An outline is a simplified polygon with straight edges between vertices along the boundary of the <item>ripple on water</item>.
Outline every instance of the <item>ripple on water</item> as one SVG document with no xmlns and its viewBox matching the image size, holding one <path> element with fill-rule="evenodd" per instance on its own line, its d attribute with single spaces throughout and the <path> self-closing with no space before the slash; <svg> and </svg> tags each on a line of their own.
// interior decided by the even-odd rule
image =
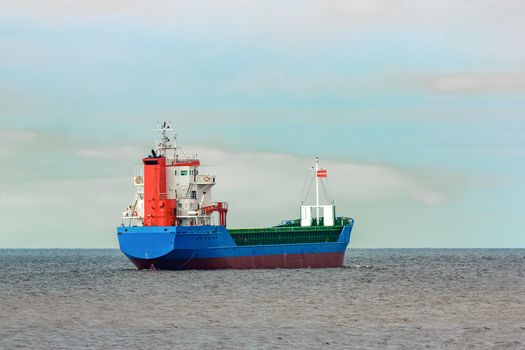
<svg viewBox="0 0 525 350">
<path fill-rule="evenodd" d="M 387 250 L 367 250 L 353 249 L 348 252 L 344 267 L 335 269 L 184 271 L 136 271 L 117 250 L 0 250 L 0 348 L 30 347 L 39 348 L 232 348 L 339 348 L 348 346 L 365 349 L 501 347 L 521 349 L 525 343 L 525 271 L 524 266 L 525 250 Z"/>
</svg>

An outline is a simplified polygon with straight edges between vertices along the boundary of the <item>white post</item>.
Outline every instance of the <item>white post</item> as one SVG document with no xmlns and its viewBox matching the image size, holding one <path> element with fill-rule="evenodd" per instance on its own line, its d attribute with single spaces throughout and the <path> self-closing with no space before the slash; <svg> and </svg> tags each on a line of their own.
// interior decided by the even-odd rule
<svg viewBox="0 0 525 350">
<path fill-rule="evenodd" d="M 314 175 L 316 179 L 316 215 L 317 225 L 321 224 L 320 223 L 319 214 L 319 179 L 318 174 L 319 166 L 318 168 L 319 159 L 320 158 L 316 157 L 315 162 L 315 173 Z"/>
</svg>

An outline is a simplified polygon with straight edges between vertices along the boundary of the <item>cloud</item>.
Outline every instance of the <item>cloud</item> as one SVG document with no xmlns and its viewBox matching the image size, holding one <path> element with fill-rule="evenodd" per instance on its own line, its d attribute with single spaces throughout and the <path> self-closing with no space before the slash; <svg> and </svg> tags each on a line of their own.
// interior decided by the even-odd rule
<svg viewBox="0 0 525 350">
<path fill-rule="evenodd" d="M 174 25 L 182 23 L 190 26 L 192 21 L 197 27 L 208 24 L 214 25 L 226 20 L 233 24 L 243 24 L 255 27 L 266 24 L 266 28 L 278 24 L 279 29 L 288 28 L 287 33 L 294 32 L 296 26 L 300 24 L 299 30 L 332 28 L 345 24 L 344 28 L 350 27 L 357 21 L 381 19 L 382 21 L 401 20 L 406 23 L 462 23 L 488 22 L 494 26 L 507 24 L 510 22 L 519 24 L 525 6 L 521 0 L 503 0 L 496 2 L 491 0 L 467 1 L 458 1 L 448 0 L 431 3 L 414 0 L 341 0 L 325 1 L 317 0 L 304 2 L 290 1 L 252 1 L 248 2 L 236 0 L 191 2 L 180 0 L 159 0 L 155 1 L 139 0 L 134 1 L 118 0 L 111 1 L 97 0 L 74 1 L 70 0 L 49 0 L 44 3 L 37 0 L 18 1 L 14 0 L 1 0 L 0 5 L 0 16 L 7 18 L 23 18 L 35 20 L 44 23 L 99 18 L 105 19 L 110 18 L 122 20 L 126 18 L 147 20 L 150 24 L 163 26 L 167 23 Z M 494 23 L 494 17 L 506 19 L 501 23 Z"/>
<path fill-rule="evenodd" d="M 17 155 L 23 154 L 27 155 L 26 151 L 30 151 L 30 148 L 40 143 L 37 141 L 41 140 L 44 134 L 36 131 L 22 130 L 18 130 L 0 129 L 0 161 L 4 163 L 11 159 L 17 158 Z"/>
<path fill-rule="evenodd" d="M 0 87 L 0 116 L 8 116 L 11 118 L 15 118 L 28 115 L 35 114 L 43 109 L 43 104 L 38 102 L 34 95 L 24 92 L 18 89 L 2 85 Z M 4 51 L 0 46 L 0 52 L 7 52 L 7 50 Z M 3 121 L 0 118 L 0 127 Z"/>
<path fill-rule="evenodd" d="M 525 90 L 525 72 L 516 72 L 512 73 L 508 73 L 462 73 L 441 75 L 437 75 L 426 80 L 426 84 L 431 87 L 434 91 L 447 93 L 462 92 L 490 91 L 497 90 Z"/>
<path fill-rule="evenodd" d="M 0 218 L 3 223 L 3 228 L 0 234 L 0 247 L 53 248 L 81 247 L 92 248 L 116 247 L 115 227 L 120 224 L 120 213 L 126 201 L 132 199 L 132 193 L 126 193 L 130 184 L 125 177 L 117 178 L 110 177 L 101 179 L 92 178 L 76 179 L 60 178 L 60 173 L 53 179 L 39 179 L 23 182 L 0 183 Z"/>
<path fill-rule="evenodd" d="M 119 145 L 104 143 L 93 143 L 65 136 L 35 131 L 15 130 L 0 130 L 0 160 L 5 161 L 9 160 L 11 165 L 4 173 L 14 175 L 7 178 L 15 180 L 32 180 L 19 175 L 19 170 L 29 164 L 37 173 L 42 174 L 40 167 L 47 168 L 47 164 L 55 159 L 62 159 L 65 165 L 75 163 L 78 170 L 77 178 L 89 178 L 98 171 L 109 177 L 123 176 L 119 171 L 126 166 L 130 168 L 139 163 L 141 159 L 150 149 L 135 145 Z M 212 164 L 221 174 L 221 182 L 225 189 L 238 191 L 240 195 L 252 190 L 255 196 L 266 183 L 272 188 L 280 188 L 283 197 L 288 197 L 292 191 L 296 193 L 296 201 L 301 201 L 300 193 L 307 170 L 311 168 L 312 159 L 290 154 L 262 152 L 237 152 L 208 147 L 184 145 L 184 152 L 200 155 L 204 163 Z M 330 170 L 330 176 L 334 183 L 345 183 L 344 195 L 361 201 L 400 198 L 410 199 L 425 205 L 438 203 L 436 192 L 425 177 L 408 171 L 384 165 L 332 160 L 328 159 L 323 162 Z M 50 169 L 57 174 L 50 174 L 59 181 L 69 178 L 71 174 L 60 169 Z M 116 164 L 119 166 L 110 168 L 108 173 L 107 164 Z M 87 167 L 96 169 L 87 173 L 83 170 Z M 287 192 L 285 188 L 292 188 Z"/>
<path fill-rule="evenodd" d="M 134 15 L 154 20 L 171 18 L 176 19 L 178 14 L 186 14 L 190 11 L 196 11 L 211 17 L 222 12 L 234 15 L 239 12 L 251 13 L 258 12 L 261 16 L 269 15 L 273 12 L 278 13 L 277 7 L 271 10 L 273 6 L 266 1 L 258 1 L 247 3 L 242 1 L 232 0 L 218 2 L 214 1 L 202 1 L 197 4 L 189 3 L 185 1 L 171 1 L 161 0 L 153 2 L 144 0 L 133 1 L 119 0 L 112 1 L 96 0 L 75 1 L 65 0 L 48 0 L 45 5 L 35 0 L 30 0 L 22 2 L 5 0 L 0 3 L 6 9 L 16 13 L 28 15 L 43 19 L 64 19 L 71 16 L 79 16 L 90 17 L 113 15 L 119 16 L 126 15 Z M 279 8 L 286 6 L 293 8 L 298 12 L 310 11 L 314 9 L 340 13 L 360 15 L 374 14 L 382 12 L 388 8 L 394 8 L 395 0 L 354 0 L 344 1 L 338 0 L 329 2 L 316 1 L 303 3 L 298 8 L 296 1 L 278 2 Z"/>
<path fill-rule="evenodd" d="M 81 147 L 75 150 L 74 149 L 74 154 L 80 157 L 88 158 L 103 159 L 129 159 L 137 156 L 143 153 L 143 151 L 139 146 L 124 145 L 126 146 L 114 147 L 110 147 L 102 149 L 101 148 L 85 147 Z"/>
<path fill-rule="evenodd" d="M 0 246 L 24 246 L 33 240 L 32 247 L 38 242 L 43 246 L 102 246 L 111 244 L 114 227 L 120 223 L 120 213 L 130 202 L 135 191 L 132 183 L 133 167 L 140 164 L 140 158 L 147 150 L 134 145 L 91 144 L 71 138 L 29 131 L 9 131 L 3 130 L 0 135 L 11 151 L 18 149 L 31 150 L 31 157 L 9 157 L 9 168 L 3 168 L 0 178 L 0 216 L 4 226 Z M 288 154 L 261 152 L 232 152 L 214 148 L 187 145 L 183 148 L 189 153 L 197 152 L 203 163 L 211 164 L 210 170 L 218 172 L 218 183 L 214 191 L 214 199 L 230 202 L 230 223 L 232 227 L 265 226 L 275 224 L 284 219 L 297 217 L 299 205 L 305 196 L 305 177 L 311 173 L 312 159 Z M 328 170 L 328 192 L 336 200 L 339 215 L 352 216 L 354 208 L 377 203 L 391 203 L 408 202 L 421 207 L 441 205 L 448 201 L 448 193 L 436 187 L 433 179 L 419 174 L 382 165 L 323 159 L 322 163 Z M 27 213 L 31 213 L 31 222 L 39 222 L 41 229 L 36 234 L 28 225 L 23 225 Z M 65 159 L 64 163 L 53 163 L 57 156 Z M 37 237 L 42 232 L 49 232 L 47 238 Z M 74 173 L 68 172 L 64 167 L 76 169 Z M 35 174 L 27 177 L 24 172 L 30 172 Z M 313 192 L 308 199 L 313 201 Z M 72 234 L 71 227 L 77 227 Z"/>
<path fill-rule="evenodd" d="M 311 100 L 321 99 L 325 97 L 346 99 L 357 96 L 362 96 L 364 90 L 367 93 L 372 93 L 377 90 L 382 78 L 378 79 L 377 76 L 370 76 L 364 77 L 360 75 L 352 74 L 342 74 L 328 68 L 324 71 L 318 72 L 312 72 L 311 74 L 293 73 L 282 70 L 274 69 L 270 69 L 255 71 L 245 75 L 234 78 L 224 83 L 224 90 L 231 92 L 238 95 L 259 98 L 261 97 L 266 98 L 270 96 L 277 98 L 307 98 Z"/>
<path fill-rule="evenodd" d="M 312 171 L 313 159 L 289 154 L 262 152 L 234 152 L 188 145 L 185 149 L 195 151 L 202 156 L 202 161 L 216 165 L 220 176 L 217 190 L 222 196 L 231 197 L 232 201 L 251 208 L 259 207 L 259 211 L 275 214 L 287 210 L 296 211 L 298 205 L 304 198 L 306 194 L 304 190 L 306 178 L 312 179 Z M 324 159 L 321 164 L 329 169 L 328 189 L 331 197 L 348 203 L 348 200 L 355 202 L 372 202 L 388 200 L 409 200 L 425 206 L 443 204 L 447 198 L 447 194 L 433 187 L 433 180 L 422 175 L 383 165 Z M 247 216 L 254 221 L 257 214 L 245 212 L 242 216 Z M 313 190 L 308 198 L 312 200 Z M 250 198 L 247 204 L 246 198 Z"/>
</svg>

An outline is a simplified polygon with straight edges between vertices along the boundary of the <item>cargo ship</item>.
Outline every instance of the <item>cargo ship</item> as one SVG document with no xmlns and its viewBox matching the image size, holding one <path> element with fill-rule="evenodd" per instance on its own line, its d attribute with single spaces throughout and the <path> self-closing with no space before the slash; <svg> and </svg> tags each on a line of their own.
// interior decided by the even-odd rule
<svg viewBox="0 0 525 350">
<path fill-rule="evenodd" d="M 263 228 L 227 229 L 228 203 L 212 201 L 212 188 L 216 185 L 217 177 L 214 171 L 202 167 L 196 155 L 189 156 L 178 150 L 175 133 L 169 122 L 163 122 L 155 131 L 159 133 L 159 138 L 149 156 L 142 159 L 142 167 L 135 170 L 134 183 L 136 190 L 133 201 L 122 214 L 122 223 L 117 232 L 120 249 L 137 269 L 167 269 L 172 270 L 195 269 L 244 269 L 267 268 L 319 268 L 343 266 L 345 253 L 349 243 L 354 220 L 348 217 L 336 217 L 334 201 L 325 199 L 325 204 L 320 204 L 319 188 L 324 186 L 327 175 L 326 169 L 320 168 L 317 157 L 312 168 L 311 188 L 315 180 L 315 204 L 301 203 L 300 218 L 293 220 L 285 220 L 275 226 Z"/>
</svg>

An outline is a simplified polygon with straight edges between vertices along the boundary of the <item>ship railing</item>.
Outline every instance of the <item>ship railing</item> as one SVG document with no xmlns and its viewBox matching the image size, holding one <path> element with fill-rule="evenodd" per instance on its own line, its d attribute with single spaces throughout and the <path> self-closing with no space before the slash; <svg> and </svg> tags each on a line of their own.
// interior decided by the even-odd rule
<svg viewBox="0 0 525 350">
<path fill-rule="evenodd" d="M 180 158 L 169 160 L 166 161 L 166 164 L 169 165 L 174 165 L 186 163 L 189 163 L 200 160 L 195 156 L 191 156 L 184 158 Z"/>
<path fill-rule="evenodd" d="M 228 203 L 226 202 L 214 202 L 212 203 L 211 204 L 211 205 L 216 206 L 218 208 L 224 209 L 228 209 Z"/>
<path fill-rule="evenodd" d="M 339 226 L 332 226 L 300 227 L 302 226 L 296 227 L 281 227 L 275 226 L 270 228 L 258 228 L 236 229 L 228 229 L 232 233 L 250 233 L 265 232 L 270 230 L 273 232 L 284 232 L 282 233 L 291 232 L 298 232 L 311 231 L 313 228 L 317 231 L 328 231 L 339 230 L 342 228 Z"/>
</svg>

